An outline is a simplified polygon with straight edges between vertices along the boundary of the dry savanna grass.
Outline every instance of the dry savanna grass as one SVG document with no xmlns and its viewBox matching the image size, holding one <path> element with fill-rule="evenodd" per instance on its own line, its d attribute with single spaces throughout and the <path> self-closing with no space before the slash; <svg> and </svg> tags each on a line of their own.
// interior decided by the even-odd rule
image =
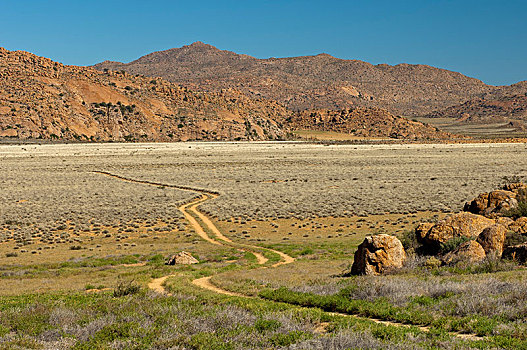
<svg viewBox="0 0 527 350">
<path fill-rule="evenodd" d="M 526 271 L 514 264 L 495 266 L 492 261 L 472 268 L 430 267 L 412 258 L 404 268 L 382 277 L 347 277 L 355 250 L 368 234 L 383 233 L 402 235 L 413 230 L 420 221 L 437 221 L 480 192 L 495 188 L 505 176 L 523 175 L 526 170 L 525 145 L 406 145 L 328 146 L 299 143 L 188 143 L 176 144 L 0 145 L 0 198 L 2 202 L 0 228 L 0 348 L 136 348 L 243 349 L 247 348 L 336 349 L 359 348 L 382 349 L 525 348 L 527 336 L 525 325 Z M 215 245 L 202 239 L 177 207 L 196 198 L 200 193 L 176 189 L 169 185 L 183 185 L 220 192 L 217 198 L 205 201 L 199 208 L 233 244 Z M 196 279 L 209 276 L 214 286 L 255 298 L 222 295 L 191 284 Z M 165 266 L 167 256 L 185 250 L 198 259 L 199 264 Z M 148 283 L 163 276 L 163 287 L 174 294 L 167 297 L 148 291 Z M 292 263 L 271 268 L 280 258 L 265 248 L 277 250 L 297 259 Z M 167 185 L 138 184 L 93 172 L 104 171 L 134 179 Z M 270 261 L 261 266 L 250 251 L 238 249 L 251 244 Z M 374 319 L 431 327 L 429 331 L 407 326 L 378 324 Z M 458 339 L 450 332 L 477 333 L 487 338 Z M 347 317 L 324 311 L 352 313 L 363 318 Z M 204 231 L 214 239 L 219 239 L 209 228 Z"/>
</svg>

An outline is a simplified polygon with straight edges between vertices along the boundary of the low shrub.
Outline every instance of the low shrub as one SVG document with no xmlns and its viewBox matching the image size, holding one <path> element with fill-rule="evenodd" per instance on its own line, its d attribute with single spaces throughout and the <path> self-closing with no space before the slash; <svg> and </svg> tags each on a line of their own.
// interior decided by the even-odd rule
<svg viewBox="0 0 527 350">
<path fill-rule="evenodd" d="M 113 295 L 115 297 L 121 297 L 123 296 L 137 294 L 140 290 L 140 286 L 132 280 L 133 281 L 121 281 L 114 290 Z"/>
<path fill-rule="evenodd" d="M 445 242 L 440 244 L 440 253 L 442 254 L 446 254 L 456 249 L 462 244 L 471 240 L 472 240 L 472 238 L 463 236 L 459 237 L 456 237 L 449 240 Z"/>
</svg>

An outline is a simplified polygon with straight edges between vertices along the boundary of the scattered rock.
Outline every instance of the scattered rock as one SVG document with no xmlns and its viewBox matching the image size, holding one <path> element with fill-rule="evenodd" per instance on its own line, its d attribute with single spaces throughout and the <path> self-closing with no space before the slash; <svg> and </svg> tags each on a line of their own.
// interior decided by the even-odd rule
<svg viewBox="0 0 527 350">
<path fill-rule="evenodd" d="M 462 212 L 451 215 L 435 224 L 426 234 L 425 236 L 420 238 L 416 236 L 421 243 L 428 244 L 439 247 L 441 243 L 444 243 L 454 238 L 463 237 L 476 238 L 486 228 L 495 224 L 495 221 L 482 216 L 466 212 Z"/>
<path fill-rule="evenodd" d="M 504 251 L 502 255 L 503 258 L 512 260 L 523 264 L 527 262 L 527 243 L 523 243 L 523 244 L 507 247 Z"/>
<path fill-rule="evenodd" d="M 184 251 L 183 251 L 179 253 L 170 257 L 166 264 L 168 265 L 185 264 L 196 264 L 200 262 L 189 253 Z"/>
<path fill-rule="evenodd" d="M 506 238 L 507 230 L 505 227 L 499 224 L 496 224 L 486 228 L 482 231 L 478 237 L 477 241 L 482 247 L 487 255 L 489 254 L 493 254 L 497 257 L 501 256 L 503 252 L 505 239 Z"/>
<path fill-rule="evenodd" d="M 457 248 L 453 251 L 447 254 L 443 258 L 443 263 L 448 265 L 453 264 L 460 263 L 458 262 L 474 263 L 482 261 L 486 256 L 485 251 L 481 245 L 477 241 L 471 240 L 462 244 Z"/>
<path fill-rule="evenodd" d="M 351 271 L 352 274 L 361 275 L 379 275 L 392 268 L 401 268 L 407 257 L 401 242 L 394 236 L 383 234 L 366 237 L 362 244 L 358 248 L 355 254 L 354 260 Z"/>
</svg>

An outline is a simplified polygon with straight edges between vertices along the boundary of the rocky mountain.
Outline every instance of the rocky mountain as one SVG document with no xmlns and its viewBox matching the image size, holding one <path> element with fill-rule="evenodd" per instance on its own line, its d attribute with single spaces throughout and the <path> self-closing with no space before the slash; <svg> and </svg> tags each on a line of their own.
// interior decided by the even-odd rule
<svg viewBox="0 0 527 350">
<path fill-rule="evenodd" d="M 402 139 L 443 139 L 451 136 L 423 124 L 394 116 L 385 110 L 369 107 L 355 107 L 339 111 L 326 110 L 295 112 L 276 102 L 261 98 L 247 96 L 234 88 L 221 89 L 207 92 L 196 92 L 163 79 L 130 74 L 124 71 L 100 71 L 90 68 L 64 65 L 26 52 L 18 51 L 13 52 L 0 48 L 0 138 L 67 140 L 88 141 L 175 141 L 198 140 L 272 140 L 288 138 L 290 131 L 302 129 L 345 133 L 360 137 L 388 137 Z"/>
<path fill-rule="evenodd" d="M 0 48 L 0 137 L 100 141 L 133 141 L 226 140 L 263 140 L 284 138 L 287 132 L 276 120 L 289 115 L 290 111 L 275 102 L 249 98 L 233 89 L 226 89 L 208 93 L 196 92 L 163 80 L 131 75 L 124 72 L 101 72 L 91 68 L 68 66 L 25 52 L 17 51 L 13 52 Z"/>
<path fill-rule="evenodd" d="M 154 77 L 161 77 L 195 90 L 208 91 L 219 91 L 226 88 L 235 88 L 250 98 L 263 98 L 277 101 L 293 110 L 326 109 L 338 110 L 358 106 L 383 108 L 396 115 L 414 116 L 423 115 L 497 91 L 501 88 L 484 84 L 479 80 L 465 76 L 459 73 L 424 65 L 401 64 L 393 66 L 385 64 L 373 65 L 364 61 L 339 59 L 326 54 L 300 57 L 259 59 L 249 56 L 221 50 L 201 42 L 197 42 L 190 45 L 149 54 L 129 63 L 105 62 L 95 65 L 96 70 L 121 70 L 134 74 L 142 74 Z"/>
<path fill-rule="evenodd" d="M 384 110 L 376 108 L 355 107 L 337 111 L 329 110 L 321 110 L 297 112 L 282 122 L 293 130 L 304 130 L 329 131 L 348 134 L 358 137 L 375 137 L 401 139 L 409 140 L 442 139 L 451 139 L 455 137 L 451 134 L 442 132 L 435 127 L 401 117 L 395 116 Z"/>
</svg>

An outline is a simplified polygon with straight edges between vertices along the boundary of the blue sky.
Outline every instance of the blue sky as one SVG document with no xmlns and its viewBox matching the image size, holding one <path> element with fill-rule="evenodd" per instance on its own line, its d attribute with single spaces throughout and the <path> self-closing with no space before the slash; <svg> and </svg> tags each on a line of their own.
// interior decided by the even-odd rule
<svg viewBox="0 0 527 350">
<path fill-rule="evenodd" d="M 313 0 L 209 1 L 177 1 L 93 0 L 89 1 L 63 0 L 0 0 L 0 46 L 13 50 L 24 50 L 68 64 L 90 65 L 107 59 L 128 62 L 150 52 L 186 45 L 199 40 L 221 48 L 262 58 L 308 55 L 324 52 L 340 58 L 363 60 L 375 64 L 421 63 L 457 71 L 495 85 L 508 84 L 527 79 L 527 1 L 512 1 L 462 0 L 452 1 L 414 0 L 402 1 L 398 0 L 324 1 Z"/>
</svg>

